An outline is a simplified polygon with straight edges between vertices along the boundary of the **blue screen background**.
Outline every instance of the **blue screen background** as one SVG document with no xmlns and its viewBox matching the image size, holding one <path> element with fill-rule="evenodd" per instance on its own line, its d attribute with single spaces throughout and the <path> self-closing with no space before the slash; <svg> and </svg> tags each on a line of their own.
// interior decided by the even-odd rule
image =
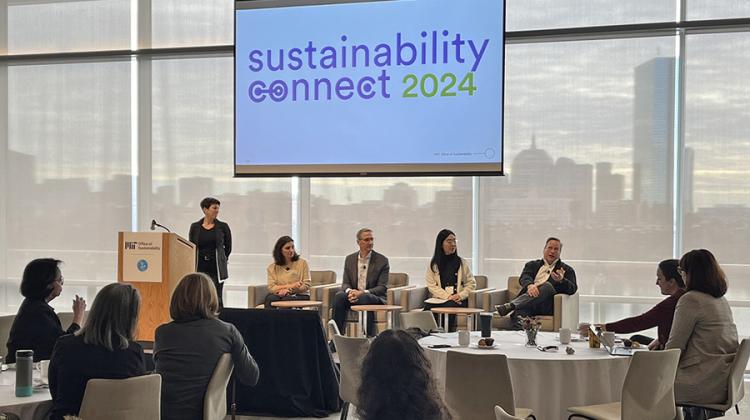
<svg viewBox="0 0 750 420">
<path fill-rule="evenodd" d="M 502 153 L 503 2 L 496 0 L 405 0 L 395 1 L 241 10 L 236 10 L 235 109 L 236 165 L 360 164 L 491 163 L 501 163 Z M 363 76 L 378 77 L 384 69 L 390 77 L 388 88 L 389 98 L 381 97 L 379 81 L 375 84 L 376 97 L 364 100 L 355 94 L 350 100 L 340 100 L 334 93 L 332 99 L 292 101 L 291 91 L 283 102 L 275 102 L 268 98 L 259 103 L 249 100 L 248 89 L 251 83 L 260 80 L 268 84 L 277 79 L 285 81 L 291 90 L 292 80 L 306 78 L 312 87 L 314 79 L 324 77 L 335 83 L 340 77 L 349 77 L 356 82 Z M 307 68 L 307 53 L 301 55 L 305 63 L 300 70 L 250 71 L 248 55 L 253 50 L 262 50 L 265 64 L 267 50 L 272 50 L 274 64 L 278 63 L 279 50 L 304 49 L 311 40 L 318 51 L 314 57 L 319 58 L 321 47 L 331 46 L 340 51 L 344 44 L 351 55 L 351 46 L 363 44 L 370 46 L 370 66 L 351 67 L 351 56 L 346 68 L 326 69 Z M 458 83 L 471 69 L 475 59 L 467 43 L 463 48 L 464 63 L 455 63 L 454 46 L 450 43 L 448 64 L 416 61 L 410 66 L 396 66 L 396 34 L 400 32 L 404 41 L 412 42 L 420 52 L 420 42 L 432 39 L 422 37 L 420 32 L 438 30 L 438 41 L 452 41 L 458 32 L 464 40 L 473 40 L 478 49 L 485 38 L 490 41 L 474 76 L 475 94 L 471 96 L 457 89 Z M 439 79 L 446 72 L 453 72 L 457 78 L 454 97 L 440 97 L 441 84 L 435 97 L 423 98 L 418 83 L 413 92 L 420 94 L 418 98 L 404 98 L 404 76 L 411 73 L 420 78 L 426 73 L 434 73 Z M 372 63 L 375 46 L 384 42 L 391 46 L 393 59 L 390 66 L 378 67 Z M 441 34 L 443 30 L 449 31 L 448 37 Z M 437 48 L 442 55 L 442 43 Z"/>
</svg>

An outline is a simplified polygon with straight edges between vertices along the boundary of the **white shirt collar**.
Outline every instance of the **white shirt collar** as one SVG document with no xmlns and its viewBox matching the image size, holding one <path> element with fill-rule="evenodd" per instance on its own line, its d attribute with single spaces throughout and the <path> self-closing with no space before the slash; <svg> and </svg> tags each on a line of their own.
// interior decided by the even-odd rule
<svg viewBox="0 0 750 420">
<path fill-rule="evenodd" d="M 550 264 L 549 265 L 544 257 L 542 259 L 544 263 L 545 267 L 546 266 L 554 267 L 560 259 L 559 258 L 555 260 Z"/>
</svg>

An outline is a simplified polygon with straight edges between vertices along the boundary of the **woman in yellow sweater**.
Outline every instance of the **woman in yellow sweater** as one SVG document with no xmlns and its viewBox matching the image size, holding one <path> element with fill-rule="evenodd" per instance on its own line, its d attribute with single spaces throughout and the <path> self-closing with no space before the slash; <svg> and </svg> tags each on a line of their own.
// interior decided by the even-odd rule
<svg viewBox="0 0 750 420">
<path fill-rule="evenodd" d="M 311 279 L 309 267 L 307 261 L 300 257 L 296 252 L 294 245 L 294 240 L 288 236 L 282 236 L 277 241 L 273 250 L 273 254 L 274 262 L 269 265 L 267 269 L 268 289 L 269 293 L 265 300 L 265 308 L 269 309 L 273 308 L 271 303 L 275 301 L 286 300 L 310 300 L 309 291 L 311 283 Z"/>
</svg>

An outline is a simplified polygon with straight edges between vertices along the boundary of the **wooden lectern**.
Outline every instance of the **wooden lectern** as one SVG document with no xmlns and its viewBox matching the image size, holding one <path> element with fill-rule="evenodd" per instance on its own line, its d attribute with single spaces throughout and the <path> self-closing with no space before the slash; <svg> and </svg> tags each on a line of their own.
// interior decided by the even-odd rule
<svg viewBox="0 0 750 420">
<path fill-rule="evenodd" d="M 174 233 L 138 232 L 118 232 L 118 282 L 130 283 L 139 290 L 141 297 L 141 305 L 136 338 L 140 341 L 153 341 L 155 329 L 160 325 L 170 321 L 169 310 L 171 295 L 178 282 L 184 275 L 195 271 L 196 263 L 196 253 L 194 244 Z"/>
</svg>

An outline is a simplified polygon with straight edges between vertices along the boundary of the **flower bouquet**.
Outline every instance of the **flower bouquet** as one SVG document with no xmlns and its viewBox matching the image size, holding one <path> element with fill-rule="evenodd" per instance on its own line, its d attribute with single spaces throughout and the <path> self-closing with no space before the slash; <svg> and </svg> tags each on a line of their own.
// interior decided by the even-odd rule
<svg viewBox="0 0 750 420">
<path fill-rule="evenodd" d="M 525 331 L 527 339 L 526 347 L 537 347 L 536 339 L 538 331 L 541 327 L 542 323 L 540 319 L 536 317 L 525 317 L 521 319 L 522 329 Z"/>
</svg>

